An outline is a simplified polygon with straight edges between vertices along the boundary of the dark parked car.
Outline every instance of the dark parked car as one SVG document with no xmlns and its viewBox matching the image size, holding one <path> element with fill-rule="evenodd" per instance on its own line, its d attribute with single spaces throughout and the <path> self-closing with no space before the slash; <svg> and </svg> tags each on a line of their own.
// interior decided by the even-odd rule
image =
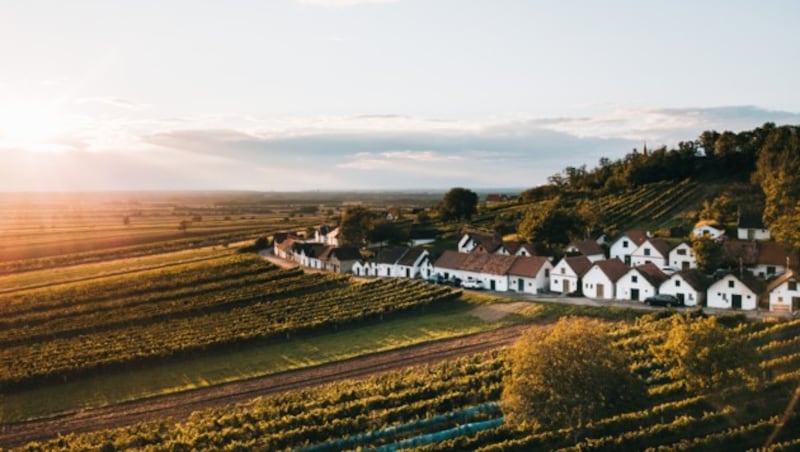
<svg viewBox="0 0 800 452">
<path fill-rule="evenodd" d="M 673 307 L 674 306 L 682 306 L 683 304 L 678 298 L 672 295 L 666 294 L 660 294 L 645 298 L 644 303 L 648 305 L 659 306 Z"/>
</svg>

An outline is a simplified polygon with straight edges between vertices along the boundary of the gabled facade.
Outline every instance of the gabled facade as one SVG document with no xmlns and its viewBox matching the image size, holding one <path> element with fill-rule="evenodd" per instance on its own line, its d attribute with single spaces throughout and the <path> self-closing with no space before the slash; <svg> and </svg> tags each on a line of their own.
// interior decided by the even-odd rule
<svg viewBox="0 0 800 452">
<path fill-rule="evenodd" d="M 581 279 L 592 266 L 592 262 L 585 256 L 576 256 L 572 257 L 564 257 L 557 263 L 551 272 L 550 279 L 550 292 L 566 294 L 577 292 L 581 287 Z"/>
<path fill-rule="evenodd" d="M 671 247 L 667 242 L 662 239 L 654 238 L 648 238 L 637 247 L 631 254 L 629 266 L 640 266 L 650 263 L 654 264 L 659 268 L 665 267 L 669 257 L 669 252 Z"/>
<path fill-rule="evenodd" d="M 646 298 L 657 294 L 660 286 L 668 277 L 653 263 L 648 263 L 628 270 L 616 283 L 616 298 L 637 301 L 642 301 Z"/>
<path fill-rule="evenodd" d="M 800 280 L 793 270 L 789 270 L 774 280 L 767 286 L 767 290 L 769 301 L 769 310 L 775 312 L 800 312 Z"/>
<path fill-rule="evenodd" d="M 421 277 L 426 278 L 429 276 L 422 273 L 423 266 L 429 259 L 429 254 L 427 250 L 420 248 L 409 248 L 396 263 L 394 272 L 396 276 L 408 278 L 416 278 Z"/>
<path fill-rule="evenodd" d="M 712 280 L 697 269 L 691 269 L 681 271 L 672 275 L 661 284 L 659 288 L 659 293 L 672 295 L 679 299 L 687 306 L 704 306 L 705 304 L 707 290 Z"/>
<path fill-rule="evenodd" d="M 446 278 L 457 278 L 463 281 L 470 280 L 480 280 L 484 288 L 495 291 L 509 291 L 509 280 L 508 273 L 515 261 L 520 257 L 480 253 L 473 253 L 465 254 L 447 250 L 434 262 L 434 272 L 439 274 Z"/>
<path fill-rule="evenodd" d="M 552 271 L 553 267 L 549 260 L 545 257 L 539 256 L 518 256 L 515 260 L 508 272 L 509 280 L 509 290 L 514 291 L 534 294 L 544 292 L 549 288 L 550 275 Z"/>
<path fill-rule="evenodd" d="M 609 252 L 610 259 L 618 259 L 626 265 L 631 265 L 631 257 L 634 251 L 637 248 L 648 239 L 649 235 L 646 231 L 635 230 L 633 231 L 628 231 L 614 241 L 611 246 Z"/>
<path fill-rule="evenodd" d="M 757 308 L 759 292 L 759 285 L 755 279 L 751 277 L 744 276 L 740 278 L 732 274 L 729 274 L 711 284 L 707 291 L 707 306 L 710 308 L 731 309 L 754 310 Z"/>
<path fill-rule="evenodd" d="M 330 250 L 323 259 L 326 270 L 335 273 L 348 273 L 352 272 L 353 265 L 361 260 L 361 255 L 357 248 L 353 247 L 338 247 Z"/>
<path fill-rule="evenodd" d="M 582 288 L 584 296 L 589 298 L 604 299 L 614 299 L 616 296 L 615 290 L 617 281 L 630 269 L 620 260 L 616 258 L 596 262 L 582 278 Z"/>
<path fill-rule="evenodd" d="M 770 278 L 785 273 L 790 265 L 794 265 L 798 263 L 798 257 L 796 252 L 789 250 L 779 243 L 770 241 L 762 241 L 756 242 L 757 255 L 755 263 L 747 267 L 755 275 L 765 278 Z"/>
<path fill-rule="evenodd" d="M 670 249 L 668 260 L 668 267 L 671 267 L 680 271 L 697 268 L 697 262 L 695 253 L 693 249 L 689 244 L 682 242 L 671 250 Z"/>
<path fill-rule="evenodd" d="M 315 231 L 314 238 L 315 242 L 337 247 L 339 246 L 339 241 L 338 236 L 340 231 L 339 227 L 334 227 L 323 225 L 324 226 L 317 227 Z"/>
<path fill-rule="evenodd" d="M 606 258 L 604 249 L 594 240 L 582 240 L 584 241 L 572 242 L 565 248 L 565 252 L 570 256 L 581 255 L 585 256 L 592 262 L 597 262 Z"/>
<path fill-rule="evenodd" d="M 470 253 L 478 247 L 480 246 L 483 251 L 490 254 L 495 252 L 502 244 L 502 239 L 495 234 L 476 233 L 465 233 L 459 241 L 457 246 L 458 252 L 465 253 Z"/>
</svg>

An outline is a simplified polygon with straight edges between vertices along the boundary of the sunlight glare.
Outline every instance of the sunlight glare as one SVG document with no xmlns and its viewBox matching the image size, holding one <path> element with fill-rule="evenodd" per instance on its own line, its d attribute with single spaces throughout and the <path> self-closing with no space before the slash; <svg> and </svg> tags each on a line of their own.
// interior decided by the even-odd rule
<svg viewBox="0 0 800 452">
<path fill-rule="evenodd" d="M 53 152 L 64 148 L 57 142 L 65 131 L 65 124 L 63 119 L 54 108 L 43 105 L 5 105 L 0 107 L 0 147 L 9 149 L 22 150 L 34 152 Z"/>
</svg>

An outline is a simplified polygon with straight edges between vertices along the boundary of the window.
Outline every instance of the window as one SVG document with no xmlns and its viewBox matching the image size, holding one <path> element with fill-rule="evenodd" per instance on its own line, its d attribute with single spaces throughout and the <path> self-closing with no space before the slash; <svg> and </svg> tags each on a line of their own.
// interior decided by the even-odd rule
<svg viewBox="0 0 800 452">
<path fill-rule="evenodd" d="M 735 282 L 733 280 L 729 280 L 728 283 L 728 287 L 730 288 L 734 288 L 735 286 Z"/>
<path fill-rule="evenodd" d="M 770 275 L 774 275 L 776 272 L 776 267 L 774 266 L 768 266 L 767 269 L 767 274 Z"/>
<path fill-rule="evenodd" d="M 627 240 L 623 240 L 622 244 L 623 248 L 628 248 L 628 242 Z"/>
<path fill-rule="evenodd" d="M 681 283 L 681 281 L 677 279 L 675 281 L 675 285 L 676 287 L 680 287 Z"/>
<path fill-rule="evenodd" d="M 644 248 L 644 255 L 646 256 L 650 256 L 651 254 L 651 250 L 648 248 Z"/>
<path fill-rule="evenodd" d="M 685 248 L 681 248 L 676 250 L 676 253 L 679 255 L 685 256 L 687 254 L 687 250 Z"/>
<path fill-rule="evenodd" d="M 797 289 L 797 282 L 795 281 L 789 281 L 788 284 L 788 290 L 792 291 L 796 291 Z"/>
<path fill-rule="evenodd" d="M 562 275 L 565 274 L 565 269 L 563 266 L 561 269 L 561 273 Z"/>
<path fill-rule="evenodd" d="M 549 269 L 545 269 L 545 277 L 549 277 L 550 276 L 550 272 Z"/>
<path fill-rule="evenodd" d="M 638 282 L 638 278 L 637 275 L 632 275 L 631 277 L 631 281 L 632 283 L 636 283 Z"/>
</svg>

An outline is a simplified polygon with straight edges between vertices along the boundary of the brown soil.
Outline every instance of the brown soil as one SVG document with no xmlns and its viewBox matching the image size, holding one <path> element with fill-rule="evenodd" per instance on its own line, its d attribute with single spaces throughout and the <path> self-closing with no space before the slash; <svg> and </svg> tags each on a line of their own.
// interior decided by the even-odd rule
<svg viewBox="0 0 800 452">
<path fill-rule="evenodd" d="M 0 448 L 20 446 L 32 441 L 45 441 L 62 434 L 87 432 L 123 426 L 143 421 L 170 418 L 177 421 L 187 418 L 193 411 L 245 401 L 256 397 L 348 379 L 356 379 L 416 365 L 439 362 L 465 355 L 495 349 L 512 343 L 527 326 L 514 326 L 489 332 L 450 339 L 384 352 L 288 372 L 173 394 L 160 396 L 94 409 L 67 413 L 46 419 L 10 424 L 0 425 Z"/>
<path fill-rule="evenodd" d="M 509 314 L 515 313 L 520 311 L 524 308 L 531 305 L 531 303 L 522 301 L 521 302 L 501 303 L 497 303 L 480 306 L 470 311 L 470 314 L 486 322 L 494 322 L 499 320 Z"/>
</svg>

